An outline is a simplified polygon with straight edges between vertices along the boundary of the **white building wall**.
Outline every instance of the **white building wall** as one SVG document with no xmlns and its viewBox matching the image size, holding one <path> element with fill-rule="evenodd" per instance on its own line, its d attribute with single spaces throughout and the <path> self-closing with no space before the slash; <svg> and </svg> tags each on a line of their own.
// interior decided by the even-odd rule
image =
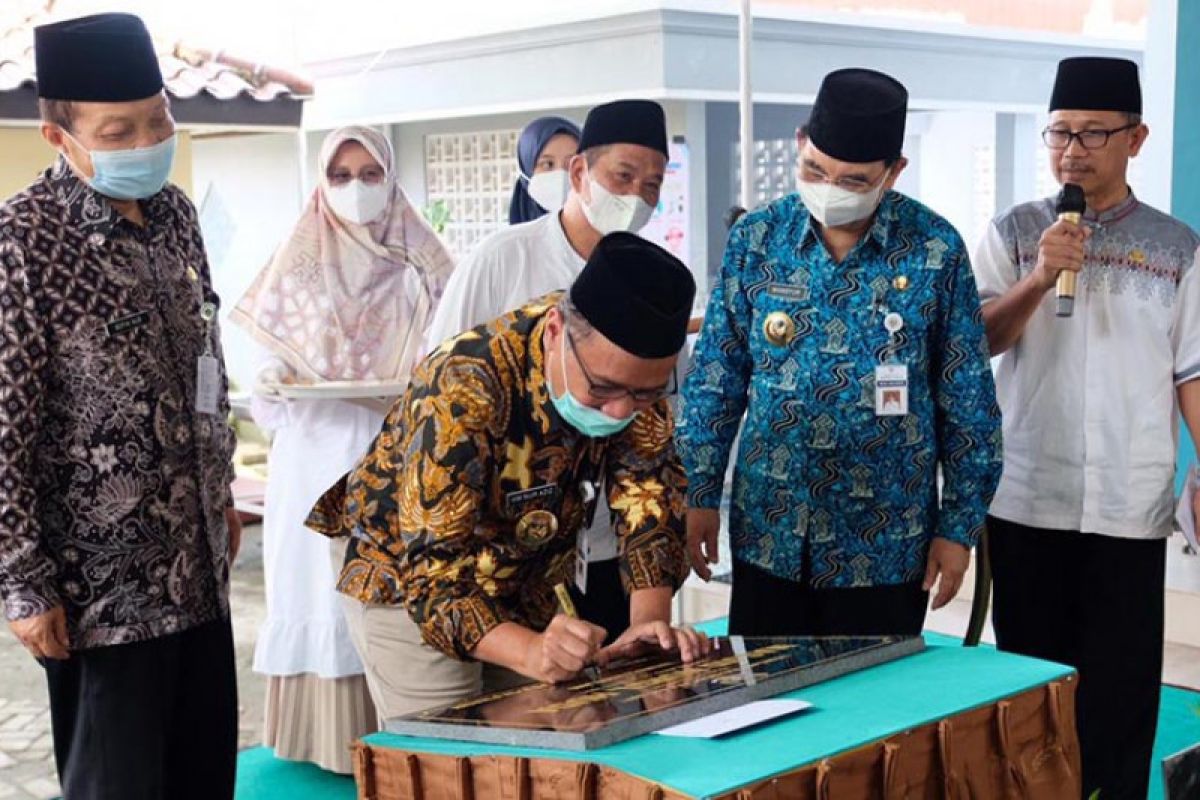
<svg viewBox="0 0 1200 800">
<path fill-rule="evenodd" d="M 1140 199 L 1161 210 L 1169 212 L 1171 208 L 1176 77 L 1175 73 L 1178 0 L 1151 0 L 1144 66 L 1141 73 L 1141 83 L 1143 94 L 1143 118 L 1150 128 L 1151 134 L 1138 158 L 1132 163 L 1139 168 L 1140 183 L 1131 182 Z"/>
<path fill-rule="evenodd" d="M 264 134 L 197 139 L 193 141 L 194 186 L 198 205 L 203 205 L 206 196 L 210 196 L 224 208 L 222 216 L 228 223 L 228 237 L 208 225 L 206 232 L 215 289 L 221 298 L 222 336 L 230 377 L 241 390 L 251 387 L 260 353 L 258 346 L 241 330 L 227 321 L 228 313 L 294 225 L 301 207 L 300 175 L 296 134 Z M 202 226 L 212 219 L 202 210 Z"/>
<path fill-rule="evenodd" d="M 917 199 L 948 219 L 958 230 L 971 249 L 986 230 L 986 225 L 994 214 L 995 192 L 994 161 L 995 126 L 994 115 L 986 112 L 958 111 L 941 111 L 922 115 L 925 124 L 920 135 L 919 188 L 916 193 Z"/>
</svg>

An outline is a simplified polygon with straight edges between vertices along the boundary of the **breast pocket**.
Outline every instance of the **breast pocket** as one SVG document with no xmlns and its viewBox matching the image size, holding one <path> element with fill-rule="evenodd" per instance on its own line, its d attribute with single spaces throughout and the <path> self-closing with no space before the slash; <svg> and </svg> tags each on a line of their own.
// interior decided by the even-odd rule
<svg viewBox="0 0 1200 800">
<path fill-rule="evenodd" d="M 939 297 L 935 280 L 936 272 L 925 271 L 905 284 L 905 290 L 891 289 L 879 308 L 862 308 L 857 313 L 861 349 L 876 363 L 898 362 L 909 364 L 910 372 L 927 364 L 931 351 L 930 337 L 937 332 L 939 313 Z"/>
<path fill-rule="evenodd" d="M 815 311 L 809 303 L 764 294 L 756 300 L 753 310 L 750 338 L 755 381 L 764 389 L 777 392 L 793 393 L 801 389 L 803 382 L 802 366 L 805 349 L 813 344 Z"/>
<path fill-rule="evenodd" d="M 66 336 L 65 347 L 74 356 L 88 362 L 88 366 L 101 366 L 105 372 L 105 382 L 111 382 L 129 374 L 143 373 L 148 353 L 162 338 L 161 317 L 151 304 L 137 302 L 130 297 L 130 302 L 123 303 L 109 310 L 104 314 L 82 319 Z M 89 364 L 94 360 L 100 364 Z"/>
</svg>

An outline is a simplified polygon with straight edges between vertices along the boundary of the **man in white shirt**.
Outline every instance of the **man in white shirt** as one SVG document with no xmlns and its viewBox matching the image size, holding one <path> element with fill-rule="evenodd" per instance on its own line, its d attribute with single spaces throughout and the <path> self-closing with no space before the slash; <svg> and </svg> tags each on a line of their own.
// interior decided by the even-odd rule
<svg viewBox="0 0 1200 800">
<path fill-rule="evenodd" d="M 1077 704 L 1085 797 L 1145 798 L 1156 726 L 1163 647 L 1165 543 L 1172 530 L 1172 495 L 1180 408 L 1195 439 L 1200 421 L 1200 288 L 1194 263 L 1199 237 L 1184 224 L 1137 201 L 1126 183 L 1126 166 L 1146 141 L 1136 64 L 1118 58 L 1071 58 L 1060 63 L 1044 137 L 1056 180 L 1082 187 L 1087 207 L 1080 225 L 1058 218 L 1053 198 L 1021 204 L 997 217 L 976 254 L 975 268 L 991 350 L 1001 356 L 996 383 L 1004 421 L 1004 473 L 987 518 L 994 584 L 994 624 L 999 648 L 1076 666 L 1080 675 Z M 1054 285 L 1063 271 L 1078 275 L 1073 315 L 1057 317 Z"/>
<path fill-rule="evenodd" d="M 571 286 L 603 235 L 618 231 L 637 232 L 648 222 L 658 202 L 668 159 L 665 113 L 659 104 L 648 100 L 621 100 L 592 108 L 585 121 L 577 155 L 568 164 L 569 190 L 561 211 L 499 231 L 482 241 L 452 274 L 427 335 L 430 347 L 517 308 L 539 296 Z M 583 535 L 580 552 L 589 566 L 577 579 L 577 608 L 583 618 L 605 628 L 611 641 L 629 626 L 629 608 L 619 573 L 617 543 L 604 493 L 601 489 L 594 519 Z"/>
</svg>

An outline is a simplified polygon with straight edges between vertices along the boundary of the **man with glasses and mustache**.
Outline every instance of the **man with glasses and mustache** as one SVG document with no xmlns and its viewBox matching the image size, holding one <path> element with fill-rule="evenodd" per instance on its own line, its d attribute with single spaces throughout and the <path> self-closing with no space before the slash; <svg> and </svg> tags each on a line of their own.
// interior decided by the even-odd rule
<svg viewBox="0 0 1200 800">
<path fill-rule="evenodd" d="M 1000 471 L 999 419 L 975 284 L 962 240 L 948 221 L 892 189 L 902 169 L 907 92 L 893 77 L 865 69 L 847 69 L 826 75 L 799 141 L 798 192 L 743 215 L 730 232 L 720 279 L 714 288 L 683 394 L 679 446 L 688 476 L 688 545 L 693 568 L 706 580 L 717 557 L 720 507 L 727 464 L 744 413 L 730 509 L 733 580 L 730 631 L 742 635 L 916 634 L 921 631 L 930 591 L 936 584 L 935 609 L 952 600 L 961 584 Z"/>
<path fill-rule="evenodd" d="M 978 250 L 975 267 L 989 343 L 999 357 L 997 388 L 1004 417 L 1005 469 L 987 520 L 994 584 L 994 625 L 999 648 L 1075 666 L 1080 674 L 1077 705 L 1085 798 L 1098 789 L 1104 798 L 1145 798 L 1156 725 L 1163 650 L 1165 544 L 1172 530 L 1172 499 L 1177 443 L 1177 413 L 1181 408 L 1195 439 L 1200 412 L 1200 300 L 1193 260 L 1200 238 L 1184 224 L 1138 201 L 1126 182 L 1127 165 L 1147 140 L 1136 64 L 1119 58 L 1068 58 L 1059 64 L 1043 137 L 1056 180 L 1081 187 L 1087 204 L 1080 224 L 1058 217 L 1054 197 L 1021 204 L 996 217 Z M 1072 315 L 1058 317 L 1053 287 L 1063 271 L 1079 276 Z"/>
<path fill-rule="evenodd" d="M 310 517 L 309 526 L 331 536 L 350 536 L 349 550 L 339 590 L 364 604 L 365 663 L 383 719 L 457 701 L 481 689 L 499 689 L 517 680 L 566 681 L 588 666 L 647 647 L 679 650 L 685 662 L 708 652 L 704 635 L 670 626 L 671 597 L 688 572 L 684 549 L 684 475 L 673 445 L 673 422 L 667 398 L 674 393 L 674 366 L 683 344 L 696 285 L 686 267 L 666 251 L 627 232 L 602 237 L 568 291 L 553 293 L 448 340 L 421 362 L 363 462 L 322 497 Z M 556 586 L 570 583 L 585 561 L 579 544 L 602 491 L 613 513 L 621 580 L 629 596 L 629 626 L 606 648 L 604 629 L 557 607 Z"/>
</svg>

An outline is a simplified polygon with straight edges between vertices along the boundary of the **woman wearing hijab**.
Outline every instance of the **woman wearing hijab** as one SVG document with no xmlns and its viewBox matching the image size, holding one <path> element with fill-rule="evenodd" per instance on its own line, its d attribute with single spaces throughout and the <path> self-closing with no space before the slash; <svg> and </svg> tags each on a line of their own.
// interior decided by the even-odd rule
<svg viewBox="0 0 1200 800">
<path fill-rule="evenodd" d="M 321 148 L 319 183 L 292 233 L 229 316 L 271 352 L 259 376 L 259 383 L 405 382 L 422 353 L 426 328 L 452 269 L 451 257 L 397 184 L 392 147 L 386 138 L 370 128 L 346 127 L 329 134 Z M 277 399 L 256 395 L 252 406 L 256 422 L 273 434 L 263 531 L 267 613 L 255 650 L 254 670 L 269 676 L 264 741 L 283 759 L 309 761 L 333 771 L 351 773 L 350 742 L 377 729 L 375 712 L 335 587 L 336 576 L 327 540 L 304 527 L 303 521 L 319 495 L 355 464 L 382 425 L 382 409 L 337 399 Z"/>
<path fill-rule="evenodd" d="M 573 122 L 561 117 L 549 116 L 533 120 L 523 130 L 518 142 L 518 161 L 520 172 L 513 190 L 509 212 L 509 224 L 516 224 L 531 221 L 548 213 L 560 211 L 569 190 L 567 162 L 576 153 L 581 134 L 580 130 Z"/>
</svg>

